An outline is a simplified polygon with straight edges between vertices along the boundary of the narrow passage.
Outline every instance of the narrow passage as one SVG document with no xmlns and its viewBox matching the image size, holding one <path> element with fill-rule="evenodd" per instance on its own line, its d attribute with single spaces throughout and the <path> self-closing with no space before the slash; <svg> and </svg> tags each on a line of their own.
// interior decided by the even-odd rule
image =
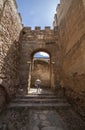
<svg viewBox="0 0 85 130">
<path fill-rule="evenodd" d="M 80 117 L 77 113 L 74 112 L 71 106 L 67 101 L 65 97 L 58 97 L 50 90 L 41 90 L 40 93 L 37 93 L 36 89 L 31 89 L 31 90 L 28 94 L 28 95 L 19 94 L 11 101 L 6 110 L 1 113 L 0 114 L 0 130 L 85 130 L 85 123 Z"/>
</svg>

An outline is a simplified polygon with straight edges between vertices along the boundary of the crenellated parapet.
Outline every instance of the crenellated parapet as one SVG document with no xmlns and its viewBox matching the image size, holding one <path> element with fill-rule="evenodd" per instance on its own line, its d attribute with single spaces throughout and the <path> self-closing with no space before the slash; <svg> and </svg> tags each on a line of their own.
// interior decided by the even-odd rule
<svg viewBox="0 0 85 130">
<path fill-rule="evenodd" d="M 56 11 L 58 20 L 58 24 L 60 24 L 60 20 L 61 22 L 63 18 L 66 18 L 63 16 L 67 16 L 66 15 L 69 10 L 73 0 L 60 0 L 60 4 L 57 5 Z"/>
<path fill-rule="evenodd" d="M 58 16 L 57 15 L 60 9 L 60 5 L 62 4 L 58 4 L 57 3 L 56 13 L 54 15 L 53 27 L 56 28 L 54 27 L 58 27 Z M 63 1 L 61 0 L 60 0 L 60 3 Z"/>
<path fill-rule="evenodd" d="M 21 25 L 22 23 L 22 19 L 21 15 L 18 11 L 18 6 L 16 0 L 12 0 L 11 2 L 13 2 L 16 9 L 18 19 L 20 23 Z"/>
<path fill-rule="evenodd" d="M 58 29 L 57 26 L 54 26 L 53 30 L 50 26 L 45 26 L 44 29 L 40 29 L 42 28 L 39 26 L 35 26 L 35 28 L 33 29 L 30 27 L 23 27 L 22 32 L 23 34 L 30 33 L 32 32 L 37 34 L 41 33 L 46 34 L 47 33 L 48 34 L 55 33 L 55 30 L 57 33 Z M 57 24 L 57 23 L 56 22 L 56 24 Z"/>
<path fill-rule="evenodd" d="M 58 26 L 57 15 L 56 13 L 54 16 L 53 26 L 54 28 Z"/>
<path fill-rule="evenodd" d="M 38 41 L 38 40 L 51 42 L 55 41 L 55 38 L 57 35 L 58 30 L 56 26 L 54 29 L 50 29 L 52 28 L 49 26 L 47 26 L 43 29 L 40 28 L 42 27 L 36 26 L 35 29 L 33 29 L 30 27 L 24 27 L 21 34 L 22 36 L 22 38 L 27 39 L 31 41 L 34 41 L 32 40 L 37 41 Z"/>
<path fill-rule="evenodd" d="M 50 26 L 45 26 L 44 29 L 40 29 L 42 28 L 39 26 L 35 26 L 35 28 L 33 29 L 30 27 L 24 27 L 23 30 L 26 31 L 41 32 L 42 31 L 46 32 L 50 31 L 49 32 L 53 31 L 53 28 L 52 30 Z"/>
</svg>

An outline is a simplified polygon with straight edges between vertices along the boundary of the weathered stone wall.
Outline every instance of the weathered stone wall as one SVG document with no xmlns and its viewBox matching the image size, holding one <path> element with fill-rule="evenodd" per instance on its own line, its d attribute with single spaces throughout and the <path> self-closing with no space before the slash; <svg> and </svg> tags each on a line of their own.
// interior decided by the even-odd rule
<svg viewBox="0 0 85 130">
<path fill-rule="evenodd" d="M 30 27 L 26 27 L 24 28 L 23 28 L 20 39 L 20 60 L 21 58 L 20 63 L 20 82 L 22 87 L 27 87 L 29 82 L 28 83 L 29 75 L 29 69 L 32 62 L 33 55 L 37 52 L 42 51 L 46 52 L 50 55 L 51 59 L 51 67 L 54 74 L 55 75 L 57 74 L 55 73 L 59 73 L 60 68 L 59 53 L 60 53 L 58 39 L 58 31 L 56 27 L 54 30 L 52 30 L 48 27 L 44 27 L 46 28 L 43 30 L 40 29 L 40 27 L 35 27 L 35 30 L 31 30 L 31 28 Z M 56 84 L 56 76 L 53 77 L 55 78 L 54 81 L 54 85 L 53 83 L 52 81 L 52 87 L 53 86 L 57 85 Z M 55 35 L 56 33 L 57 35 L 57 36 Z M 53 79 L 51 79 L 52 80 L 53 82 Z"/>
<path fill-rule="evenodd" d="M 76 110 L 83 116 L 85 116 L 85 0 L 61 0 L 61 2 L 59 6 L 58 4 L 57 13 L 58 25 L 59 29 L 60 39 L 62 51 L 62 70 L 64 82 L 64 86 L 66 87 L 66 94 L 72 102 L 76 106 Z"/>
<path fill-rule="evenodd" d="M 42 58 L 34 60 L 34 62 L 32 68 L 32 79 L 31 83 L 32 87 L 35 87 L 35 83 L 36 79 L 40 79 L 41 81 L 41 88 L 50 88 L 50 84 L 51 86 L 50 81 L 50 63 L 49 59 L 45 59 Z"/>
<path fill-rule="evenodd" d="M 1 103 L 0 104 L 0 108 L 2 103 L 3 104 L 4 100 L 6 93 L 7 92 L 9 96 L 9 97 L 13 95 L 15 91 L 16 87 L 18 84 L 18 52 L 19 54 L 18 49 L 18 41 L 21 29 L 22 29 L 22 26 L 20 17 L 17 11 L 17 6 L 15 0 L 0 0 L 0 90 L 1 94 L 0 92 L 0 97 L 2 97 L 3 99 L 0 98 L 0 103 L 1 101 L 2 100 L 3 102 Z M 1 95 L 2 91 L 4 94 Z"/>
</svg>

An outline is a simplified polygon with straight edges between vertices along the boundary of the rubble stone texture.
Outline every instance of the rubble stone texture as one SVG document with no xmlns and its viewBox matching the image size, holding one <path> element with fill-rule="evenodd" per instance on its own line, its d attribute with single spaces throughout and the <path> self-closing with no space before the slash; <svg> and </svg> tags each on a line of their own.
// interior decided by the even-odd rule
<svg viewBox="0 0 85 130">
<path fill-rule="evenodd" d="M 29 27 L 22 27 L 20 15 L 18 14 L 17 9 L 16 1 L 14 0 L 0 0 L 0 107 L 1 109 L 5 102 L 13 96 L 18 88 L 19 87 L 23 88 L 27 91 L 28 91 L 32 83 L 32 75 L 33 57 L 36 52 L 42 51 L 47 52 L 50 56 L 50 87 L 52 87 L 56 89 L 60 86 L 61 81 L 63 81 L 63 85 L 65 94 L 74 107 L 77 112 L 84 118 L 85 118 L 85 0 L 60 0 L 60 3 L 57 8 L 57 13 L 55 16 L 54 27 L 55 25 L 54 29 L 50 29 L 49 27 L 45 27 L 45 29 L 41 31 L 40 27 L 35 27 L 34 31 Z"/>
<path fill-rule="evenodd" d="M 18 13 L 17 14 L 17 9 L 16 4 L 14 0 L 1 0 L 0 3 L 0 85 L 1 83 L 0 88 L 1 91 L 3 87 L 6 89 L 7 93 L 9 93 L 9 96 L 12 96 L 14 94 L 15 90 L 15 88 L 18 84 L 19 79 L 18 74 L 18 53 L 19 53 L 18 49 L 19 43 L 18 43 L 20 32 L 22 28 L 20 17 Z M 2 100 L 5 100 L 1 98 L 1 93 L 0 95 L 0 102 L 2 102 Z M 5 91 L 2 92 L 5 93 Z M 2 103 L 0 103 L 0 104 L 4 104 Z"/>
<path fill-rule="evenodd" d="M 62 77 L 64 81 L 64 85 L 67 91 L 66 90 L 66 94 L 70 101 L 75 104 L 75 108 L 80 114 L 81 115 L 85 116 L 85 79 L 85 0 L 79 1 L 81 0 L 61 0 L 60 5 L 58 5 L 57 10 L 57 23 L 59 28 L 60 40 L 61 45 L 62 49 Z"/>
</svg>

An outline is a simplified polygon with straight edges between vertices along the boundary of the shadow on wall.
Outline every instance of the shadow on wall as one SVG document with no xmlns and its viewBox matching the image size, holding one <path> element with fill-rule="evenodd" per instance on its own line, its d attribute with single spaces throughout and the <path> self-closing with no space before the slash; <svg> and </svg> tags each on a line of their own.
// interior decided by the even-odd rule
<svg viewBox="0 0 85 130">
<path fill-rule="evenodd" d="M 18 94 L 28 94 L 29 88 L 30 90 L 31 78 L 31 64 L 30 63 L 26 63 L 26 65 L 24 62 L 25 66 L 26 66 L 26 70 L 25 71 L 23 66 L 22 70 L 20 66 L 19 73 L 20 86 L 18 90 Z"/>
<path fill-rule="evenodd" d="M 80 74 L 80 76 L 77 72 L 75 73 L 69 77 L 66 77 L 65 80 L 65 85 L 66 83 L 65 87 L 66 89 L 65 94 L 68 99 L 68 100 L 72 105 L 75 110 L 82 118 L 83 119 L 85 120 L 85 89 L 84 85 L 85 81 L 85 74 Z"/>
<path fill-rule="evenodd" d="M 5 88 L 1 85 L 0 86 L 0 113 L 2 109 L 5 105 L 6 107 L 6 103 L 7 104 L 9 100 L 9 96 Z"/>
<path fill-rule="evenodd" d="M 19 74 L 18 72 L 19 80 L 19 87 L 17 88 L 19 88 L 17 92 L 17 94 L 22 94 L 20 95 L 24 94 L 28 94 L 29 89 L 30 89 L 31 75 L 31 60 L 29 60 L 29 53 L 27 45 L 26 47 L 25 44 L 22 43 L 22 41 L 21 37 L 23 37 L 22 30 L 20 36 L 19 41 L 19 55 L 18 53 L 19 59 L 18 57 L 19 61 L 18 70 Z"/>
</svg>

